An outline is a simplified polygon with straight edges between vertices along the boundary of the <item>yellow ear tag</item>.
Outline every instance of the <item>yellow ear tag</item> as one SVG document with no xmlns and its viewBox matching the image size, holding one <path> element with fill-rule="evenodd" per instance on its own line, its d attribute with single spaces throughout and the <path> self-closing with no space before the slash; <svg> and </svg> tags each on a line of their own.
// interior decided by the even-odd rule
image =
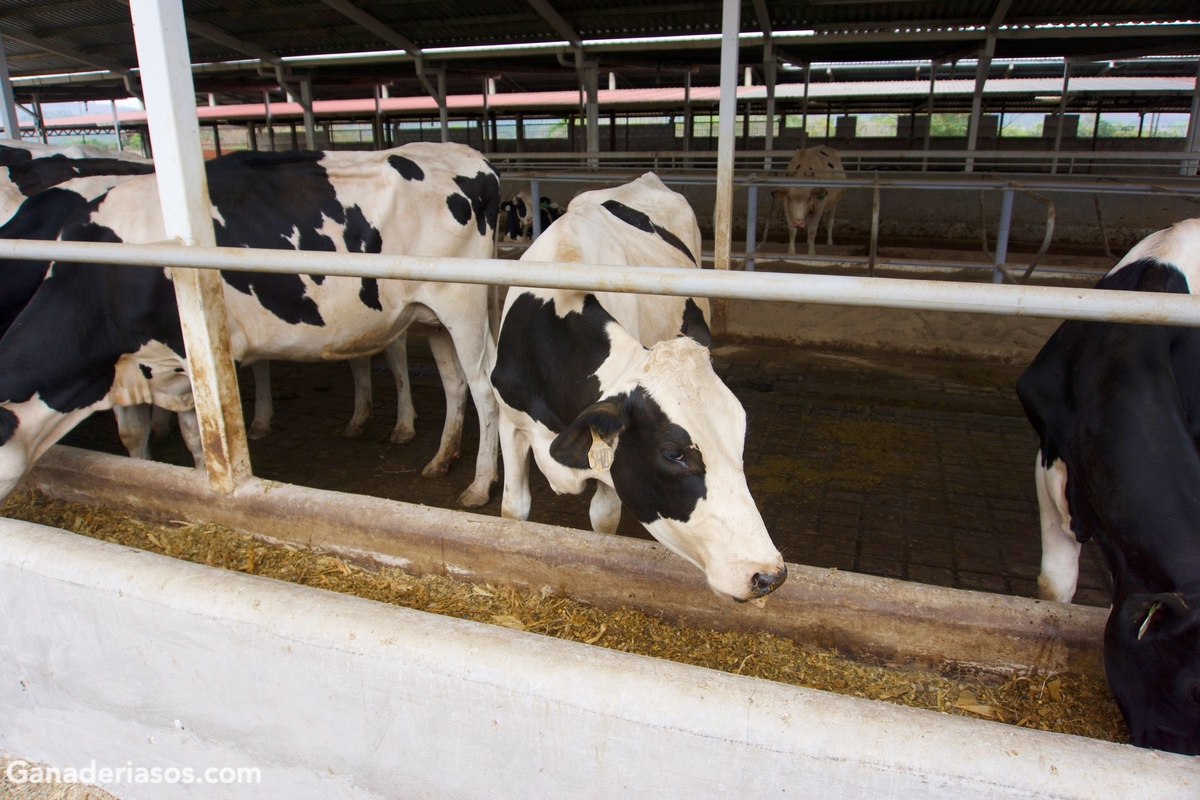
<svg viewBox="0 0 1200 800">
<path fill-rule="evenodd" d="M 589 465 L 592 470 L 599 471 L 607 471 L 611 468 L 613 457 L 613 449 L 597 433 L 593 428 L 591 431 L 593 441 L 588 454 Z"/>
</svg>

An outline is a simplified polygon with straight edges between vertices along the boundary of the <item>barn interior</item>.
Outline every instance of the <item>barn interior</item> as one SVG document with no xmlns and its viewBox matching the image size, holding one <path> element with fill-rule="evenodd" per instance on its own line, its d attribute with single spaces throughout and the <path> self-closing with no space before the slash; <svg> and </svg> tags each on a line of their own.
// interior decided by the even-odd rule
<svg viewBox="0 0 1200 800">
<path fill-rule="evenodd" d="M 1200 25 L 1190 4 L 1178 0 L 1042 3 L 1015 0 L 947 2 L 742 2 L 739 36 L 730 258 L 735 269 L 978 282 L 1022 278 L 1042 285 L 1089 286 L 1146 233 L 1194 215 Z M 184 7 L 202 141 L 207 158 L 243 149 L 379 149 L 419 140 L 464 142 L 490 155 L 510 195 L 527 184 L 565 206 L 574 194 L 654 170 L 692 202 L 705 237 L 706 266 L 721 252 L 715 221 L 722 3 L 595 4 L 547 0 L 438 3 L 187 0 Z M 778 545 L 799 562 L 956 587 L 1032 596 L 1038 556 L 1036 499 L 1028 469 L 1036 443 L 1013 392 L 1014 379 L 1056 325 L 1056 321 L 886 309 L 733 301 L 714 357 L 751 418 L 746 468 Z M 23 137 L 50 143 L 85 142 L 153 155 L 128 4 L 4 0 L 0 18 L 8 76 L 0 75 L 7 121 L 15 119 Z M 385 444 L 391 397 L 377 392 L 373 427 L 361 441 L 338 437 L 351 385 L 347 369 L 334 365 L 287 365 L 277 370 L 278 430 L 250 447 L 256 473 L 288 482 L 451 506 L 454 492 L 419 475 L 443 413 L 433 360 L 418 344 L 410 362 L 422 420 L 420 438 L 404 447 Z M 771 198 L 792 150 L 817 143 L 838 149 L 849 176 L 864 179 L 843 198 L 832 246 L 820 235 L 815 256 L 787 257 L 782 205 Z M 586 528 L 585 499 L 556 497 L 542 484 L 535 519 Z M 112 417 L 98 414 L 65 442 L 121 453 Z M 1096 553 L 1088 552 L 1079 602 L 1106 604 L 1108 579 Z M 154 446 L 158 457 L 187 465 L 189 456 L 178 435 Z M 625 519 L 622 534 L 646 537 L 635 520 Z M 243 374 L 242 403 L 249 409 L 254 387 Z M 524 245 L 509 244 L 501 254 L 517 258 Z M 62 103 L 76 113 L 44 114 Z M 498 496 L 483 511 L 499 514 Z"/>
</svg>

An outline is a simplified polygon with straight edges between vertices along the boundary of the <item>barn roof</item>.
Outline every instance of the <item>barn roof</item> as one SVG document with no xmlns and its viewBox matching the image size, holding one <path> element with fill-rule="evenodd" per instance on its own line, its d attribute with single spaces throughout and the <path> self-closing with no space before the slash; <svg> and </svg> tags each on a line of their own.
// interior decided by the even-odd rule
<svg viewBox="0 0 1200 800">
<path fill-rule="evenodd" d="M 453 94 L 478 91 L 480 77 L 502 73 L 521 74 L 520 90 L 567 88 L 574 82 L 573 43 L 607 69 L 625 69 L 631 87 L 654 86 L 664 71 L 714 68 L 719 58 L 721 0 L 611 0 L 602 4 L 586 0 L 223 0 L 184 0 L 193 63 L 208 65 L 197 72 L 197 91 L 237 91 L 273 81 L 258 70 L 263 59 L 313 74 L 314 85 L 336 93 L 336 87 L 395 81 L 398 93 L 423 94 L 410 63 L 418 52 L 432 66 L 447 65 Z M 1200 14 L 1193 0 L 895 0 L 886 3 L 861 0 L 745 0 L 742 10 L 743 62 L 762 63 L 763 30 L 773 32 L 776 53 L 793 61 L 869 61 L 973 56 L 989 32 L 996 37 L 996 57 L 1065 56 L 1086 58 L 1155 53 L 1200 53 Z M 0 28 L 13 77 L 93 71 L 91 77 L 75 76 L 73 82 L 107 79 L 114 89 L 121 76 L 138 66 L 128 5 L 122 0 L 0 0 Z M 45 80 L 44 93 L 65 80 Z"/>
</svg>

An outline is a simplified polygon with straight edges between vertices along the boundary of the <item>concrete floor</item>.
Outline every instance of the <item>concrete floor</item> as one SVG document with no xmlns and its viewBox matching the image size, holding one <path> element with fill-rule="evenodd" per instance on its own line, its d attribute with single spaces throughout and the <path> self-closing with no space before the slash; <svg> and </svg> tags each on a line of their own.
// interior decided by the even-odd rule
<svg viewBox="0 0 1200 800">
<path fill-rule="evenodd" d="M 1035 596 L 1040 549 L 1033 471 L 1036 440 L 1012 388 L 1023 367 L 943 358 L 827 351 L 787 345 L 727 344 L 714 350 L 714 366 L 745 406 L 749 421 L 745 461 L 750 487 L 777 546 L 790 561 L 946 586 L 1028 596 Z M 450 508 L 471 478 L 477 443 L 476 415 L 470 406 L 461 457 L 444 479 L 422 479 L 420 469 L 436 452 L 445 403 L 434 363 L 422 336 L 410 337 L 410 366 L 418 433 L 406 446 L 387 443 L 395 413 L 393 384 L 381 358 L 375 364 L 375 412 L 363 439 L 347 440 L 341 434 L 353 408 L 351 374 L 346 364 L 272 364 L 276 416 L 272 435 L 251 445 L 252 466 L 258 476 L 317 488 L 360 493 Z M 534 468 L 532 520 L 587 529 L 589 495 L 556 497 Z M 1077 603 L 1107 605 L 1109 579 L 1094 543 L 1084 547 Z M 63 442 L 110 452 L 122 452 L 112 414 L 99 414 L 79 426 Z M 157 459 L 187 465 L 191 460 L 174 430 L 169 438 L 153 444 Z M 627 513 L 618 532 L 647 539 L 643 528 Z M 251 406 L 253 388 L 248 369 L 241 371 L 244 405 Z M 500 486 L 481 513 L 499 515 Z"/>
</svg>

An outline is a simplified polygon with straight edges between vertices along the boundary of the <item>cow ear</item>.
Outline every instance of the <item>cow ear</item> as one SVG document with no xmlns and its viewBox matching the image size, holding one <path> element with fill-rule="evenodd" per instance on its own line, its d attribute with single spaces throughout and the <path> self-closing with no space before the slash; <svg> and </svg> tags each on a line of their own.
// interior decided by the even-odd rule
<svg viewBox="0 0 1200 800">
<path fill-rule="evenodd" d="M 702 311 L 692 298 L 688 298 L 685 304 L 680 334 L 694 340 L 707 348 L 711 348 L 711 332 L 706 322 Z"/>
<path fill-rule="evenodd" d="M 781 199 L 785 199 L 788 193 L 786 189 L 776 189 L 771 192 L 774 198 Z"/>
<path fill-rule="evenodd" d="M 1163 637 L 1171 638 L 1182 632 L 1187 626 L 1195 621 L 1193 613 L 1181 595 L 1177 593 L 1161 593 L 1157 594 L 1135 594 L 1128 597 L 1122 605 L 1119 618 L 1122 634 L 1140 641 L 1152 642 Z"/>
<path fill-rule="evenodd" d="M 619 435 L 629 424 L 628 412 L 622 398 L 607 398 L 587 408 L 561 433 L 551 443 L 549 453 L 557 462 L 574 469 L 585 469 L 608 468 L 611 464 L 612 453 Z M 606 447 L 608 463 L 603 463 Z"/>
</svg>

